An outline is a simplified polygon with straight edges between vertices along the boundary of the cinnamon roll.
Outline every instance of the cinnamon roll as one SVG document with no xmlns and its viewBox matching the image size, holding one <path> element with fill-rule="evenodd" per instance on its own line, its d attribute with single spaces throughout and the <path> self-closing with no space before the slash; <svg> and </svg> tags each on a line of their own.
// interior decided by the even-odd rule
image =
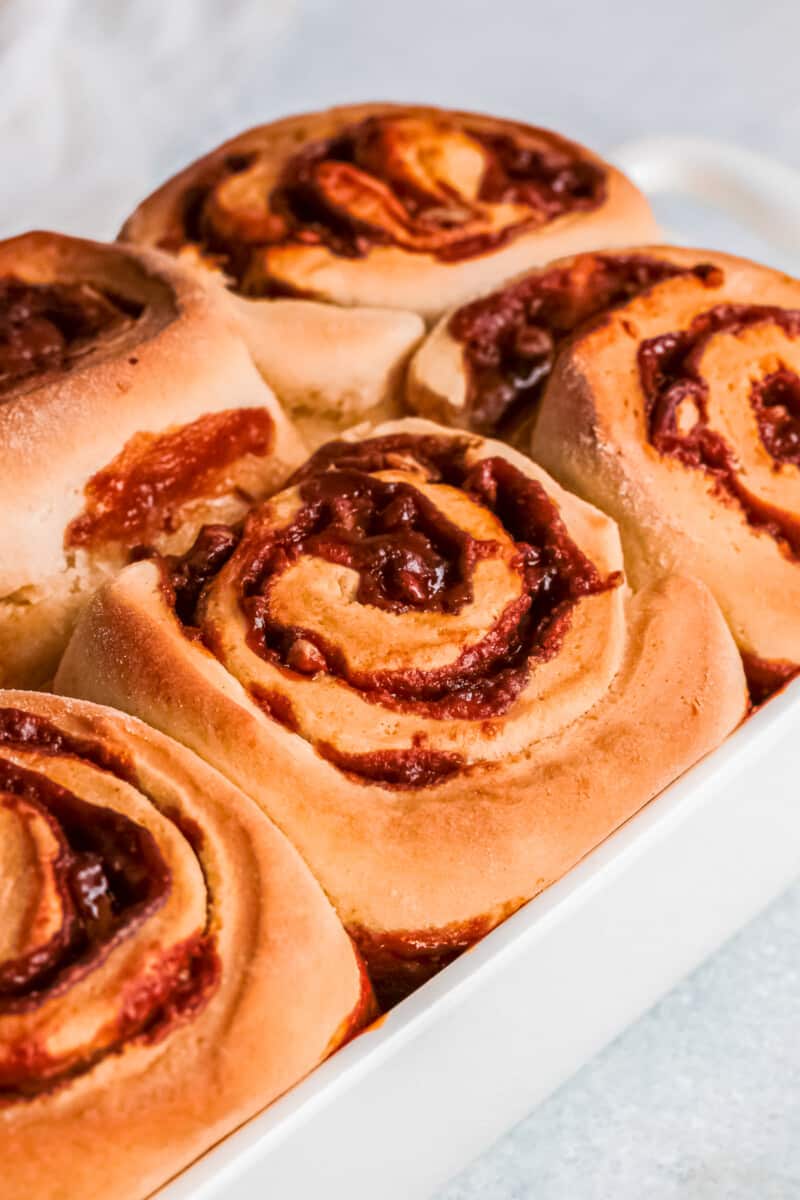
<svg viewBox="0 0 800 1200">
<path fill-rule="evenodd" d="M 800 587 L 800 282 L 777 272 L 740 259 L 706 251 L 663 248 L 643 252 L 666 265 L 663 277 L 605 314 L 601 320 L 577 333 L 557 356 L 533 431 L 532 452 L 559 480 L 611 514 L 620 524 L 631 581 L 637 588 L 678 570 L 701 578 L 715 594 L 743 654 L 754 700 L 760 701 L 792 677 L 800 665 L 800 628 L 796 619 Z"/>
<path fill-rule="evenodd" d="M 524 269 L 564 253 L 654 237 L 656 227 L 646 201 L 625 177 L 590 151 L 554 133 L 513 121 L 422 106 L 362 104 L 288 118 L 243 133 L 187 168 L 142 203 L 123 228 L 122 239 L 166 249 L 217 275 L 227 286 L 254 355 L 265 376 L 315 443 L 359 419 L 391 415 L 398 411 L 400 370 L 428 320 Z"/>
<path fill-rule="evenodd" d="M 506 446 L 415 419 L 350 434 L 318 451 L 283 492 L 254 510 L 242 528 L 207 527 L 187 557 L 134 564 L 94 597 L 63 659 L 55 685 L 66 693 L 102 699 L 141 715 L 207 757 L 262 805 L 300 849 L 360 946 L 381 996 L 393 999 L 440 967 L 565 871 L 690 764 L 719 742 L 745 713 L 745 688 L 739 657 L 717 606 L 703 585 L 675 576 L 631 596 L 625 584 L 618 532 L 611 519 L 560 489 L 538 466 Z"/>
<path fill-rule="evenodd" d="M 119 713 L 50 696 L 0 691 L 0 1102 L 3 1200 L 40 1200 L 107 1195 L 117 1200 L 142 1200 L 189 1162 L 292 1085 L 356 1030 L 371 1013 L 372 998 L 360 961 L 332 908 L 296 851 L 250 800 L 189 751 Z"/>
<path fill-rule="evenodd" d="M 533 419 L 558 353 L 577 329 L 678 273 L 704 272 L 703 264 L 680 263 L 659 252 L 645 249 L 585 253 L 558 260 L 513 280 L 501 288 L 445 314 L 412 358 L 408 374 L 407 400 L 410 410 L 447 424 L 501 438 L 528 452 Z"/>
<path fill-rule="evenodd" d="M 258 374 L 224 304 L 203 282 L 164 255 L 88 242 L 47 233 L 32 233 L 0 243 L 0 502 L 5 516 L 0 533 L 0 683 L 37 686 L 51 676 L 81 603 L 98 582 L 148 546 L 178 552 L 189 547 L 204 521 L 238 519 L 248 504 L 278 487 L 304 455 L 301 441 Z"/>
</svg>

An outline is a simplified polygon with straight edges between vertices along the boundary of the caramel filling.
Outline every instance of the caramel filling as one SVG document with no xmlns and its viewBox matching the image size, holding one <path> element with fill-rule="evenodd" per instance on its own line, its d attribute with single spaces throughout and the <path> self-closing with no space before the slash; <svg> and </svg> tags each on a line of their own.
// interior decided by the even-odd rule
<svg viewBox="0 0 800 1200">
<path fill-rule="evenodd" d="M 754 707 L 759 707 L 800 674 L 800 665 L 784 660 L 770 660 L 762 659 L 755 655 L 743 652 L 742 657 L 751 702 Z"/>
<path fill-rule="evenodd" d="M 721 283 L 721 271 L 703 263 L 690 268 L 643 255 L 584 255 L 578 256 L 568 265 L 547 269 L 456 310 L 447 327 L 451 337 L 462 343 L 468 378 L 466 426 L 479 432 L 513 438 L 518 428 L 528 423 L 535 412 L 561 346 L 578 327 L 668 279 L 692 273 L 708 287 Z"/>
<path fill-rule="evenodd" d="M 61 895 L 63 923 L 46 943 L 0 964 L 0 1012 L 36 1005 L 51 995 L 55 982 L 72 968 L 89 966 L 107 944 L 152 913 L 163 900 L 169 887 L 169 872 L 151 835 L 126 817 L 91 804 L 36 773 L 0 758 L 0 784 L 4 806 L 25 816 L 38 812 L 50 829 L 59 848 L 54 861 L 54 885 Z"/>
<path fill-rule="evenodd" d="M 104 964 L 112 950 L 129 940 L 164 906 L 172 886 L 171 872 L 151 832 L 122 813 L 87 801 L 35 770 L 6 756 L 2 750 L 78 757 L 127 781 L 131 773 L 129 763 L 108 753 L 102 745 L 66 735 L 46 719 L 19 709 L 0 709 L 0 821 L 5 831 L 4 848 L 15 871 L 23 868 L 28 853 L 37 858 L 20 878 L 0 936 L 0 1102 L 35 1095 L 78 1073 L 133 1038 L 157 1039 L 201 1008 L 217 985 L 219 966 L 212 940 L 203 933 L 166 949 L 139 978 L 134 973 L 118 995 L 109 998 L 109 1020 L 93 1033 L 90 1045 L 65 1043 L 57 1053 L 37 1039 L 35 1015 L 58 1000 L 68 1004 L 71 989 Z"/>
<path fill-rule="evenodd" d="M 87 282 L 77 283 L 54 282 L 49 284 L 31 283 L 11 275 L 0 277 L 0 393 L 32 376 L 70 367 L 91 350 L 98 339 L 118 334 L 133 325 L 144 309 L 138 303 Z"/>
<path fill-rule="evenodd" d="M 128 441 L 119 455 L 88 481 L 84 490 L 86 505 L 83 512 L 69 524 L 65 537 L 65 547 L 90 546 L 114 540 L 129 545 L 150 543 L 158 534 L 174 531 L 182 506 L 194 499 L 222 494 L 231 487 L 230 469 L 246 455 L 267 456 L 274 443 L 274 421 L 266 408 L 226 410 L 204 416 L 184 426 L 160 434 L 140 433 Z"/>
<path fill-rule="evenodd" d="M 277 528 L 270 524 L 270 508 L 255 512 L 241 535 L 221 527 L 206 529 L 189 554 L 168 564 L 176 611 L 188 626 L 199 626 L 210 650 L 218 651 L 215 630 L 204 629 L 203 590 L 234 553 L 240 607 L 246 619 L 247 643 L 254 653 L 296 679 L 330 675 L 374 704 L 437 719 L 481 720 L 504 714 L 523 690 L 533 666 L 558 653 L 576 601 L 618 584 L 617 576 L 605 580 L 569 536 L 556 507 L 540 485 L 499 456 L 468 464 L 466 442 L 460 439 L 398 434 L 357 443 L 333 442 L 317 452 L 295 479 L 302 503 L 290 523 Z M 312 628 L 285 624 L 276 616 L 273 597 L 284 573 L 306 555 L 349 569 L 358 577 L 355 603 L 395 613 L 432 612 L 455 614 L 472 601 L 476 565 L 500 551 L 497 542 L 477 539 L 451 522 L 412 482 L 375 475 L 412 464 L 425 480 L 444 482 L 496 516 L 510 539 L 509 561 L 520 585 L 495 622 L 450 665 L 426 669 L 358 670 L 349 662 L 346 649 Z M 460 769 L 459 755 L 428 748 L 420 739 L 408 749 L 344 755 L 325 742 L 316 743 L 318 752 L 357 777 L 405 787 L 427 786 Z M 296 728 L 290 700 L 260 691 L 254 697 L 271 717 Z"/>
<path fill-rule="evenodd" d="M 371 980 L 381 1009 L 388 1010 L 425 983 L 494 928 L 499 920 L 479 917 L 471 920 L 449 926 L 425 930 L 408 930 L 378 933 L 359 926 L 349 926 L 348 931 L 368 964 Z M 512 905 L 504 915 L 508 916 L 516 905 Z"/>
<path fill-rule="evenodd" d="M 236 289 L 252 295 L 279 294 L 286 289 L 271 278 L 266 253 L 277 246 L 322 246 L 340 258 L 361 258 L 377 245 L 396 245 L 411 253 L 428 254 L 442 261 L 457 261 L 485 254 L 530 228 L 542 226 L 568 213 L 598 208 L 605 196 L 605 171 L 552 133 L 524 128 L 490 134 L 450 118 L 409 116 L 374 116 L 342 130 L 336 137 L 308 143 L 287 161 L 275 181 L 271 165 L 258 151 L 235 153 L 213 163 L 186 194 L 182 216 L 160 243 L 172 251 L 191 241 L 220 263 Z"/>
<path fill-rule="evenodd" d="M 800 519 L 756 497 L 743 483 L 735 450 L 708 422 L 708 386 L 700 371 L 701 356 L 710 340 L 720 333 L 737 334 L 757 324 L 776 325 L 792 339 L 800 334 L 800 311 L 760 305 L 720 304 L 698 315 L 686 330 L 664 334 L 642 342 L 638 354 L 640 377 L 644 397 L 649 441 L 660 454 L 674 457 L 689 468 L 701 470 L 713 478 L 720 492 L 732 498 L 740 507 L 750 525 L 772 536 L 790 558 L 800 558 Z M 754 385 L 750 397 L 764 446 L 777 465 L 796 462 L 800 381 L 795 373 L 784 369 Z"/>
<path fill-rule="evenodd" d="M 800 467 L 800 377 L 794 372 L 786 368 L 782 368 L 753 385 L 750 397 L 764 446 L 776 463 L 789 463 Z"/>
</svg>

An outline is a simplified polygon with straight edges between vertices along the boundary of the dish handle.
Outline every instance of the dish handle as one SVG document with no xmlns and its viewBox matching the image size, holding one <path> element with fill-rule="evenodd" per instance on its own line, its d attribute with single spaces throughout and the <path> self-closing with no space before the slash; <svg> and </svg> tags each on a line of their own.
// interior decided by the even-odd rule
<svg viewBox="0 0 800 1200">
<path fill-rule="evenodd" d="M 649 196 L 672 193 L 710 204 L 728 213 L 746 227 L 777 248 L 797 268 L 800 263 L 800 172 L 770 157 L 736 145 L 701 137 L 687 136 L 656 136 L 625 142 L 610 157 Z"/>
</svg>

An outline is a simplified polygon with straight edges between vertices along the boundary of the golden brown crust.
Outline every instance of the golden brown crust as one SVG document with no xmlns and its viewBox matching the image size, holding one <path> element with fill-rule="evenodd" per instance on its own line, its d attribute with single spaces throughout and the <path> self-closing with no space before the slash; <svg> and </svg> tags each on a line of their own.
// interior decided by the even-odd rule
<svg viewBox="0 0 800 1200">
<path fill-rule="evenodd" d="M 291 117 L 246 131 L 189 166 L 144 201 L 124 225 L 121 238 L 143 245 L 161 246 L 228 281 L 254 355 L 268 381 L 292 410 L 311 396 L 324 422 L 317 435 L 308 421 L 313 442 L 357 420 L 382 418 L 398 413 L 397 376 L 423 331 L 422 323 L 528 267 L 569 252 L 653 237 L 657 230 L 646 200 L 624 176 L 586 149 L 545 130 L 483 115 L 419 106 L 375 103 L 347 106 Z M 334 213 L 330 230 L 314 216 L 286 230 L 286 167 Z M 487 191 L 487 181 L 500 160 L 490 141 L 500 139 L 518 153 L 507 193 Z M 335 143 L 328 158 L 299 175 L 295 164 L 327 143 Z M 559 169 L 562 187 L 548 190 L 530 162 L 530 154 L 552 174 Z M 541 184 L 536 204 L 525 198 L 521 183 L 529 177 Z M 341 343 L 341 358 L 327 359 L 331 340 Z M 359 354 L 358 370 L 347 369 L 351 348 Z M 300 326 L 306 337 L 300 352 L 294 352 Z M 342 310 L 333 318 L 327 304 Z M 562 197 L 574 193 L 571 208 Z M 258 299 L 289 295 L 298 299 Z"/>
<path fill-rule="evenodd" d="M 302 443 L 254 368 L 226 307 L 212 289 L 162 254 L 34 232 L 0 243 L 0 278 L 33 290 L 88 287 L 96 294 L 118 298 L 125 310 L 121 320 L 78 342 L 66 361 L 0 379 L 0 501 L 6 518 L 0 532 L 0 683 L 38 685 L 51 674 L 80 605 L 97 582 L 128 559 L 132 546 L 150 543 L 164 550 L 185 548 L 205 520 L 234 518 L 249 497 L 257 499 L 279 485 L 303 455 Z M 9 338 L 34 338 L 32 322 L 7 311 L 0 314 L 9 324 Z M 93 519 L 116 503 L 120 521 Z M 115 501 L 114 492 L 127 477 L 128 486 Z"/>
<path fill-rule="evenodd" d="M 477 215 L 462 214 L 460 223 L 470 238 L 489 237 L 487 245 L 449 261 L 437 257 L 434 234 L 414 242 L 414 220 L 396 244 L 386 244 L 394 217 L 376 209 L 370 218 L 382 228 L 385 241 L 357 257 L 336 253 L 323 243 L 291 239 L 268 253 L 270 279 L 336 304 L 403 308 L 430 317 L 528 266 L 548 261 L 566 250 L 629 243 L 638 230 L 653 233 L 655 226 L 645 199 L 621 174 L 590 151 L 548 131 L 484 115 L 417 106 L 374 103 L 348 106 L 291 117 L 246 131 L 184 170 L 141 204 L 123 228 L 123 238 L 151 245 L 167 239 L 175 250 L 187 244 L 181 217 L 187 188 L 209 178 L 211 170 L 233 156 L 258 156 L 241 172 L 249 186 L 237 185 L 243 194 L 217 196 L 215 208 L 220 220 L 236 212 L 253 224 L 256 212 L 268 214 L 267 203 L 287 161 L 312 144 L 336 138 L 367 120 L 385 122 L 391 144 L 378 153 L 393 160 L 387 169 L 409 186 L 446 187 L 468 207 L 477 204 Z M 486 165 L 487 148 L 469 140 L 474 134 L 518 139 L 520 147 L 559 153 L 569 162 L 590 164 L 602 173 L 605 185 L 599 203 L 531 221 L 525 203 L 477 200 Z M 442 227 L 441 238 L 464 237 L 458 223 Z M 359 214 L 361 201 L 353 192 L 341 201 Z M 360 167 L 356 190 L 364 179 L 381 179 Z M 514 235 L 492 242 L 491 237 L 509 226 Z"/>
<path fill-rule="evenodd" d="M 238 568 L 235 554 L 207 592 L 200 611 L 215 653 L 184 633 L 170 606 L 156 564 L 137 564 L 95 597 L 65 655 L 55 686 L 66 693 L 93 696 L 138 713 L 203 754 L 263 805 L 299 848 L 368 955 L 392 938 L 414 938 L 433 958 L 470 941 L 553 881 L 693 762 L 719 743 L 745 713 L 742 667 L 721 615 L 703 585 L 675 577 L 631 596 L 614 580 L 621 561 L 616 529 L 604 516 L 563 492 L 529 460 L 505 446 L 472 438 L 466 456 L 475 467 L 500 460 L 512 466 L 515 480 L 530 480 L 556 505 L 569 535 L 609 584 L 571 603 L 568 626 L 546 660 L 538 660 L 535 638 L 521 685 L 511 702 L 470 709 L 482 685 L 479 677 L 461 709 L 437 716 L 428 702 L 376 703 L 340 678 L 343 666 L 315 667 L 310 675 L 275 667 L 248 647 L 230 589 Z M 515 586 L 473 574 L 473 599 L 455 614 L 382 610 L 355 600 L 351 581 L 319 554 L 301 554 L 296 573 L 275 576 L 269 619 L 331 621 L 327 634 L 353 669 L 396 668 L 402 658 L 427 672 L 492 629 L 499 609 L 495 587 Z M 416 787 L 374 781 L 354 757 L 356 751 L 413 754 L 415 747 L 461 757 L 456 769 Z M 421 481 L 424 495 L 458 524 L 498 521 L 471 491 Z M 453 445 L 457 435 L 424 421 L 410 420 L 347 435 L 357 447 L 380 437 L 432 438 Z M 297 503 L 294 490 L 277 497 L 263 519 L 280 523 Z M 503 560 L 506 531 L 494 528 L 497 549 L 477 565 Z M 401 482 L 406 469 L 401 458 L 376 477 Z M 265 707 L 285 716 L 287 701 L 294 730 L 266 715 Z M 312 622 L 307 636 L 329 645 Z M 281 578 L 295 585 L 282 593 Z"/>
<path fill-rule="evenodd" d="M 564 484 L 610 513 L 619 522 L 631 581 L 638 587 L 677 570 L 702 579 L 714 593 L 742 650 L 761 659 L 800 663 L 800 634 L 796 619 L 800 583 L 795 526 L 800 515 L 800 466 L 771 453 L 759 422 L 759 388 L 783 380 L 784 393 L 766 398 L 785 439 L 793 436 L 793 387 L 800 371 L 800 287 L 796 280 L 744 260 L 706 251 L 661 247 L 645 251 L 681 265 L 707 263 L 718 270 L 704 282 L 689 273 L 665 281 L 610 313 L 606 319 L 573 339 L 559 357 L 542 402 L 531 445 L 534 456 Z M 664 368 L 655 376 L 642 374 L 660 353 Z"/>
<path fill-rule="evenodd" d="M 308 446 L 313 449 L 355 423 L 365 420 L 377 421 L 397 416 L 401 410 L 407 359 L 424 333 L 424 324 L 417 314 L 369 307 L 345 308 L 309 300 L 257 300 L 229 294 L 228 298 L 257 368 L 285 406 Z"/>
<path fill-rule="evenodd" d="M 671 275 L 695 265 L 671 261 L 658 248 L 645 246 L 586 252 L 556 260 L 514 278 L 495 290 L 444 314 L 415 353 L 408 367 L 406 403 L 413 412 L 446 424 L 501 438 L 527 452 L 536 410 L 559 352 L 577 331 Z"/>
<path fill-rule="evenodd" d="M 0 1067 L 7 1071 L 0 1097 L 0 1142 L 4 1161 L 3 1194 L 9 1200 L 106 1194 L 118 1200 L 140 1200 L 306 1074 L 349 1033 L 352 1014 L 365 1015 L 362 971 L 355 952 L 324 895 L 293 848 L 250 801 L 190 752 L 128 717 L 92 705 L 24 692 L 0 692 L 1 757 L 107 811 L 123 815 L 155 840 L 155 856 L 163 856 L 171 871 L 165 902 L 145 912 L 144 921 L 89 962 L 88 974 L 67 979 L 63 968 L 36 1008 L 18 1014 L 0 999 Z M 101 1049 L 102 1023 L 91 1033 L 94 1009 L 107 1010 L 123 1031 L 159 979 L 146 964 L 196 933 L 197 922 L 214 964 L 199 996 L 181 1008 L 167 1004 L 159 1025 L 123 1034 L 117 1048 Z M 21 1037 L 58 1051 L 92 1034 L 68 1072 L 43 1091 L 29 1069 L 26 1096 L 8 1085 L 8 1067 Z M 85 748 L 48 749 L 7 735 L 8 712 L 29 714 Z M 4 901 L 1 943 L 7 956 L 7 935 L 20 901 L 19 887 Z M 105 756 L 106 768 L 95 765 L 94 753 Z M 2 813 L 14 815 L 5 792 Z M 15 825 L 20 836 L 34 826 Z"/>
</svg>

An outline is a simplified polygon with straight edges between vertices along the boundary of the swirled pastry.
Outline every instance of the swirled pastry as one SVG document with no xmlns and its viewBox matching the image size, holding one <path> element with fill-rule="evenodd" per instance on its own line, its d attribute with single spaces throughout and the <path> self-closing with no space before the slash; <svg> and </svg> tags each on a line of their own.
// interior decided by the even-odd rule
<svg viewBox="0 0 800 1200">
<path fill-rule="evenodd" d="M 187 168 L 142 203 L 123 228 L 123 239 L 164 248 L 223 277 L 254 355 L 265 376 L 315 442 L 358 419 L 390 414 L 398 408 L 400 368 L 429 319 L 526 268 L 567 252 L 654 237 L 655 225 L 646 201 L 626 178 L 591 152 L 550 131 L 488 116 L 419 106 L 364 104 L 288 118 L 243 133 Z"/>
<path fill-rule="evenodd" d="M 666 248 L 642 252 L 665 265 L 665 275 L 575 335 L 557 357 L 533 431 L 533 455 L 565 484 L 609 512 L 620 524 L 629 572 L 636 587 L 678 570 L 701 578 L 716 595 L 744 657 L 754 699 L 760 700 L 792 676 L 800 663 L 800 562 L 800 283 L 777 272 L 740 259 L 704 251 Z"/>
<path fill-rule="evenodd" d="M 104 1194 L 118 1200 L 142 1200 L 199 1154 L 300 1079 L 360 1026 L 370 1014 L 371 994 L 353 945 L 299 855 L 250 800 L 184 748 L 127 717 L 92 705 L 24 692 L 0 692 L 0 1144 L 3 1200 L 58 1200 Z"/>
<path fill-rule="evenodd" d="M 412 358 L 408 374 L 407 401 L 412 411 L 454 426 L 498 436 L 528 452 L 532 421 L 559 352 L 576 330 L 659 283 L 680 274 L 695 272 L 701 279 L 714 270 L 708 264 L 672 261 L 666 254 L 645 249 L 590 252 L 558 260 L 519 277 L 499 289 L 445 314 Z"/>
<path fill-rule="evenodd" d="M 253 511 L 242 528 L 208 527 L 188 556 L 168 562 L 140 562 L 123 572 L 93 600 L 62 661 L 56 687 L 126 707 L 199 751 L 261 803 L 300 849 L 361 947 L 381 994 L 392 997 L 424 978 L 560 875 L 692 762 L 716 745 L 744 714 L 745 690 L 740 661 L 717 606 L 703 585 L 676 576 L 631 596 L 625 584 L 618 532 L 610 519 L 559 488 L 540 468 L 508 447 L 416 419 L 356 432 L 319 450 L 284 491 Z"/>
<path fill-rule="evenodd" d="M 244 344 L 215 292 L 166 256 L 36 232 L 0 243 L 0 499 L 5 517 L 0 532 L 0 683 L 38 685 L 51 676 L 79 607 L 98 581 L 147 546 L 176 551 L 188 548 L 204 521 L 236 519 L 249 503 L 275 489 L 303 456 L 302 444 L 252 364 Z"/>
</svg>

